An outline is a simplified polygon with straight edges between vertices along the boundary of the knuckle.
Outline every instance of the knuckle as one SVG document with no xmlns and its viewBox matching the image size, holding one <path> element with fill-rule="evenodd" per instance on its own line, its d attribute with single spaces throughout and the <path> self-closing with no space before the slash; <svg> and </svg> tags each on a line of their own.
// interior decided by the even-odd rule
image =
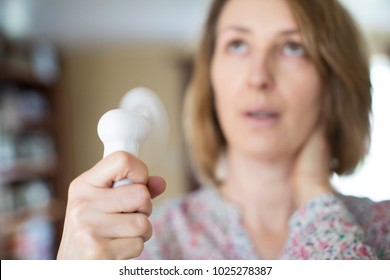
<svg viewBox="0 0 390 280">
<path fill-rule="evenodd" d="M 148 229 L 144 237 L 144 241 L 148 241 L 152 236 L 153 234 L 153 228 L 149 220 L 149 224 Z"/>
<path fill-rule="evenodd" d="M 143 162 L 133 155 L 127 152 L 121 151 L 117 151 L 112 154 L 114 164 L 118 167 L 125 167 L 132 166 L 136 165 L 138 170 L 142 171 L 143 172 L 147 172 L 147 168 L 144 162 Z"/>
<path fill-rule="evenodd" d="M 83 252 L 84 258 L 89 259 L 103 259 L 107 257 L 108 255 L 107 249 L 104 245 L 105 243 L 100 240 L 89 232 L 89 231 L 84 230 L 80 230 L 77 235 L 77 239 L 79 243 L 83 245 Z"/>
<path fill-rule="evenodd" d="M 150 225 L 150 224 L 149 220 L 147 216 L 143 214 L 139 214 L 138 216 L 137 214 L 137 218 L 136 220 L 137 226 L 143 233 L 147 231 Z"/>
<path fill-rule="evenodd" d="M 134 188 L 134 194 L 138 202 L 142 205 L 143 205 L 150 202 L 151 198 L 150 192 L 148 190 L 146 186 L 142 185 L 136 185 L 138 186 Z"/>
<path fill-rule="evenodd" d="M 79 178 L 76 178 L 70 183 L 68 191 L 68 195 L 69 199 L 72 199 L 78 197 L 80 195 L 81 189 L 80 187 L 81 183 Z"/>
<path fill-rule="evenodd" d="M 72 222 L 76 227 L 81 229 L 82 228 L 88 229 L 92 227 L 91 221 L 88 217 L 88 214 L 90 210 L 90 202 L 84 199 L 79 199 L 72 202 L 70 207 L 69 208 L 69 212 L 67 215 Z"/>
<path fill-rule="evenodd" d="M 138 238 L 134 238 L 132 246 L 132 258 L 137 257 L 141 254 L 144 248 L 144 240 L 140 237 L 136 237 Z"/>
<path fill-rule="evenodd" d="M 125 166 L 133 163 L 135 157 L 133 156 L 129 153 L 121 151 L 117 151 L 112 154 L 113 159 L 114 157 L 114 161 L 117 165 L 121 166 Z"/>
<path fill-rule="evenodd" d="M 68 200 L 69 202 L 89 199 L 89 197 L 95 195 L 90 190 L 88 183 L 85 182 L 82 176 L 75 178 L 70 184 L 68 190 Z"/>
<path fill-rule="evenodd" d="M 90 246 L 86 248 L 85 253 L 85 257 L 88 259 L 106 259 L 108 255 L 107 249 L 101 246 Z"/>
<path fill-rule="evenodd" d="M 148 169 L 145 163 L 133 155 L 129 153 L 121 151 L 119 151 L 112 154 L 114 165 L 113 167 L 118 170 L 122 170 L 127 172 L 124 173 L 134 173 L 138 178 L 141 182 L 148 179 Z"/>
</svg>

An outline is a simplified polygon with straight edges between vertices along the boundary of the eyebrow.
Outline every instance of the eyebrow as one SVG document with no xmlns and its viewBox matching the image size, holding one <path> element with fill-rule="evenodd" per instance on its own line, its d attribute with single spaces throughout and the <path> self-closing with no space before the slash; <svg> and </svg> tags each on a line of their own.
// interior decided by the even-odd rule
<svg viewBox="0 0 390 280">
<path fill-rule="evenodd" d="M 217 35 L 218 35 L 227 31 L 235 31 L 241 33 L 251 33 L 251 30 L 245 27 L 239 26 L 229 26 L 222 29 L 218 30 L 217 31 Z M 287 36 L 296 34 L 300 34 L 300 31 L 297 29 L 287 29 L 278 33 L 278 36 Z"/>
<path fill-rule="evenodd" d="M 234 31 L 242 33 L 250 33 L 250 30 L 247 28 L 239 26 L 229 26 L 222 29 L 218 30 L 217 29 L 217 34 L 223 33 L 229 31 Z"/>
</svg>

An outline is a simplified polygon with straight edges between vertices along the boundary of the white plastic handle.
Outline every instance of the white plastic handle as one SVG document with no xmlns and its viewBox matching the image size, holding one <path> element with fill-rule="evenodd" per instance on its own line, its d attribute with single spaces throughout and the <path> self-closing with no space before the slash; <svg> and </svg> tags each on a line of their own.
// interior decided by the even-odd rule
<svg viewBox="0 0 390 280">
<path fill-rule="evenodd" d="M 99 121 L 97 129 L 100 138 L 104 145 L 104 157 L 116 151 L 120 150 L 129 152 L 136 156 L 139 155 L 139 145 L 145 146 L 144 153 L 141 152 L 141 159 L 150 164 L 157 161 L 162 155 L 167 145 L 169 130 L 167 113 L 163 104 L 156 94 L 151 90 L 144 88 L 137 88 L 128 92 L 122 99 L 120 103 L 120 108 L 111 110 L 104 114 Z M 131 179 L 127 178 L 114 183 L 112 187 L 116 187 L 132 183 Z"/>
</svg>

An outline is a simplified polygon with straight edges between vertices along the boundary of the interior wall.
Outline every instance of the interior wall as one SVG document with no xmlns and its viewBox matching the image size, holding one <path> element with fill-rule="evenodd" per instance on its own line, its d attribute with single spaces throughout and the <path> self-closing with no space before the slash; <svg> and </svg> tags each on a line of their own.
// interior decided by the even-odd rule
<svg viewBox="0 0 390 280">
<path fill-rule="evenodd" d="M 63 107 L 67 108 L 67 121 L 68 125 L 64 125 L 63 137 L 69 151 L 68 172 L 69 181 L 91 167 L 103 157 L 103 145 L 97 135 L 97 124 L 100 118 L 106 111 L 116 108 L 121 98 L 129 89 L 140 86 L 148 87 L 158 93 L 162 99 L 168 111 L 170 126 L 170 137 L 168 149 L 160 164 L 150 167 L 150 175 L 159 175 L 164 177 L 167 183 L 167 190 L 157 201 L 165 199 L 183 192 L 185 188 L 185 173 L 183 167 L 183 147 L 181 131 L 182 85 L 179 63 L 182 54 L 175 48 L 164 46 L 132 46 L 84 48 L 74 48 L 62 50 L 64 74 L 61 85 Z"/>
</svg>

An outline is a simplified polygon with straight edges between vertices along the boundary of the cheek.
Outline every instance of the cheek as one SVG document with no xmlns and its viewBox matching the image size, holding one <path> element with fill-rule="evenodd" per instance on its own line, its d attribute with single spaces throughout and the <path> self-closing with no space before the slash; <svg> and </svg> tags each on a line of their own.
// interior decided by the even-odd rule
<svg viewBox="0 0 390 280">
<path fill-rule="evenodd" d="M 300 146 L 305 139 L 309 136 L 314 127 L 318 123 L 320 112 L 320 105 L 321 82 L 319 74 L 314 65 L 309 61 L 303 58 L 301 59 L 282 60 L 282 63 L 277 64 L 275 75 L 275 83 L 276 83 L 283 100 L 286 111 L 286 121 L 289 138 L 294 140 L 294 147 Z"/>
<path fill-rule="evenodd" d="M 211 81 L 215 92 L 221 94 L 228 95 L 233 92 L 237 92 L 240 88 L 245 80 L 246 72 L 247 74 L 248 61 L 244 59 L 234 58 L 229 58 L 225 57 L 221 54 L 216 54 L 211 63 Z"/>
<path fill-rule="evenodd" d="M 291 127 L 295 127 L 297 131 L 300 131 L 299 135 L 307 135 L 318 121 L 320 113 L 320 101 L 321 85 L 319 77 L 316 71 L 312 70 L 313 71 L 297 71 L 298 74 L 290 74 L 288 78 L 286 76 L 286 81 L 283 85 L 285 94 L 284 98 L 289 112 L 289 121 L 291 121 Z"/>
<path fill-rule="evenodd" d="M 211 83 L 213 88 L 216 108 L 218 116 L 223 119 L 223 115 L 226 115 L 227 108 L 229 108 L 230 100 L 233 98 L 235 85 L 233 84 L 237 82 L 237 79 L 232 79 L 233 74 L 226 62 L 220 59 L 216 58 L 212 61 L 211 68 Z"/>
<path fill-rule="evenodd" d="M 239 77 L 236 76 L 237 72 L 233 71 L 235 68 L 229 65 L 231 64 L 225 60 L 214 60 L 211 65 L 211 83 L 213 88 L 216 112 L 217 113 L 217 117 L 223 133 L 229 139 L 229 135 L 235 131 L 236 125 L 233 124 L 236 122 L 236 116 L 234 115 L 235 109 L 234 107 L 236 103 L 235 101 L 235 96 L 238 91 L 237 89 L 239 86 Z"/>
<path fill-rule="evenodd" d="M 313 64 L 309 60 L 303 59 L 295 59 L 287 60 L 277 65 L 276 83 L 291 105 L 309 111 L 318 109 L 321 86 L 321 81 L 318 72 Z"/>
</svg>

